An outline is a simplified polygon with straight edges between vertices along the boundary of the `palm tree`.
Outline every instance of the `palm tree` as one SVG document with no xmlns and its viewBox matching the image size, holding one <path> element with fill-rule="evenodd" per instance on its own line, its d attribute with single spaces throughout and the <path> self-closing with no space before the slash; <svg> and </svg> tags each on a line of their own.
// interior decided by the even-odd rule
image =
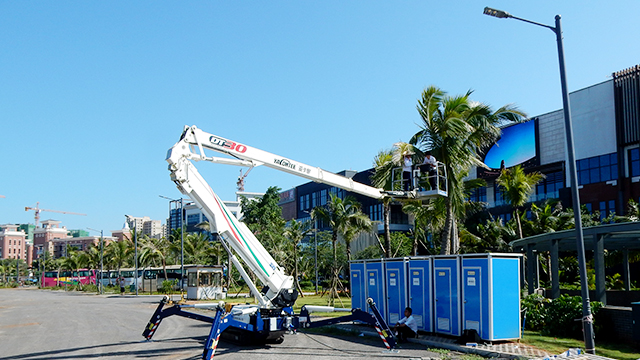
<svg viewBox="0 0 640 360">
<path fill-rule="evenodd" d="M 444 164 L 447 175 L 448 196 L 444 199 L 446 212 L 445 225 L 441 236 L 442 254 L 458 253 L 459 244 L 456 218 L 463 216 L 463 205 L 465 200 L 463 183 L 465 177 L 473 166 L 484 167 L 477 153 L 491 144 L 498 138 L 501 132 L 499 126 L 506 122 L 521 121 L 525 115 L 514 107 L 506 105 L 493 112 L 489 106 L 479 103 L 475 103 L 470 100 L 471 90 L 463 95 L 449 96 L 442 90 L 432 85 L 424 90 L 417 106 L 418 111 L 422 119 L 421 129 L 412 138 L 410 143 L 417 146 L 421 149 L 430 150 L 437 159 Z"/>
<path fill-rule="evenodd" d="M 111 242 L 106 248 L 105 257 L 109 259 L 109 263 L 114 266 L 117 270 L 119 279 L 121 275 L 121 269 L 124 265 L 128 263 L 133 254 L 133 245 L 129 239 L 123 239 L 125 240 Z"/>
<path fill-rule="evenodd" d="M 426 249 L 436 249 L 435 243 L 430 246 L 427 246 L 429 234 L 433 234 L 440 230 L 444 224 L 443 217 L 439 216 L 443 210 L 438 208 L 438 202 L 432 201 L 425 205 L 420 201 L 409 201 L 403 207 L 403 212 L 414 215 L 414 236 L 412 248 L 412 255 L 417 255 L 418 246 L 421 242 Z"/>
<path fill-rule="evenodd" d="M 306 237 L 314 231 L 310 226 L 310 222 L 300 222 L 293 219 L 289 226 L 285 228 L 284 232 L 284 236 L 291 242 L 293 255 L 292 257 L 293 263 L 293 274 L 295 285 L 299 293 L 303 298 L 304 296 L 298 280 L 299 276 L 299 264 L 297 250 L 298 246 L 302 239 Z"/>
<path fill-rule="evenodd" d="M 402 166 L 403 158 L 403 154 L 410 154 L 414 155 L 420 151 L 412 145 L 401 141 L 393 145 L 392 150 L 384 150 L 379 152 L 374 159 L 374 172 L 371 178 L 373 186 L 389 191 L 392 190 L 400 190 L 401 188 L 399 180 L 403 179 L 401 172 L 394 173 L 393 170 Z M 391 257 L 390 214 L 390 206 L 393 199 L 388 196 L 382 198 L 383 207 L 384 247 L 385 257 Z"/>
<path fill-rule="evenodd" d="M 393 163 L 393 155 L 392 151 L 380 151 L 374 159 L 374 172 L 371 178 L 373 186 L 389 191 L 390 190 L 394 190 L 393 186 L 394 180 L 392 176 L 393 172 L 391 171 L 398 165 Z M 386 196 L 382 198 L 383 206 L 383 212 L 384 244 L 385 257 L 391 257 L 390 222 L 390 205 L 392 201 L 391 197 Z"/>
<path fill-rule="evenodd" d="M 144 237 L 140 243 L 141 248 L 140 255 L 141 262 L 148 262 L 154 264 L 160 263 L 163 269 L 164 279 L 168 279 L 166 267 L 167 263 L 167 257 L 169 246 L 168 241 L 164 238 L 152 238 Z"/>
<path fill-rule="evenodd" d="M 193 264 L 206 264 L 210 262 L 211 255 L 211 251 L 212 247 L 207 235 L 200 233 L 189 233 L 185 238 L 184 244 L 185 262 Z"/>
<path fill-rule="evenodd" d="M 519 238 L 523 239 L 522 226 L 520 219 L 519 209 L 527 203 L 531 194 L 533 194 L 535 190 L 535 185 L 542 180 L 545 176 L 537 172 L 526 174 L 525 173 L 520 165 L 507 169 L 503 169 L 500 175 L 496 180 L 497 184 L 504 189 L 504 197 L 514 209 L 514 216 L 517 222 Z"/>
<path fill-rule="evenodd" d="M 0 264 L 0 274 L 2 274 L 2 282 L 5 283 L 6 283 L 7 268 L 4 264 Z"/>
<path fill-rule="evenodd" d="M 62 258 L 61 263 L 64 268 L 70 271 L 75 272 L 79 277 L 79 270 L 82 266 L 82 260 L 80 253 L 72 248 L 67 244 L 66 256 Z M 78 280 L 78 287 L 82 290 L 82 283 Z"/>
<path fill-rule="evenodd" d="M 337 249 L 337 245 L 338 235 L 343 235 L 352 228 L 359 227 L 364 230 L 366 221 L 370 221 L 368 217 L 360 211 L 360 205 L 353 197 L 349 196 L 344 200 L 331 193 L 330 200 L 325 207 L 317 207 L 312 210 L 311 215 L 313 219 L 319 219 L 331 228 L 331 235 L 333 258 L 332 271 L 332 275 L 329 298 L 329 305 L 333 305 L 336 298 L 338 298 L 337 290 L 339 279 L 339 273 L 341 269 L 338 264 Z"/>
</svg>

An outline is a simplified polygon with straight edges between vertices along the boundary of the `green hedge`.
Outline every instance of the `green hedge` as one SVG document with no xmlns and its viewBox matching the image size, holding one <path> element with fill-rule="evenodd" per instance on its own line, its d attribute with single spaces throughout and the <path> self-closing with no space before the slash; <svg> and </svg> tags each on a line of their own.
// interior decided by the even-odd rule
<svg viewBox="0 0 640 360">
<path fill-rule="evenodd" d="M 527 330 L 539 331 L 542 335 L 553 336 L 582 338 L 582 298 L 579 296 L 571 296 L 564 294 L 556 299 L 548 299 L 536 294 L 526 296 L 521 300 L 522 308 L 525 313 L 524 325 Z M 601 308 L 603 304 L 599 302 L 591 302 L 591 312 L 594 317 Z M 594 330 L 596 330 L 597 324 L 594 320 Z"/>
</svg>

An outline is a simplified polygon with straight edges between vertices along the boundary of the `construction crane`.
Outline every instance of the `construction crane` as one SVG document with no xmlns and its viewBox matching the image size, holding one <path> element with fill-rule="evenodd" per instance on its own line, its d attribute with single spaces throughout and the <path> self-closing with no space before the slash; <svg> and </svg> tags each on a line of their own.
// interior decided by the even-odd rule
<svg viewBox="0 0 640 360">
<path fill-rule="evenodd" d="M 39 202 L 37 202 L 36 207 L 25 207 L 25 211 L 34 210 L 35 212 L 35 227 L 38 228 L 40 216 L 40 212 L 44 211 L 49 212 L 63 213 L 64 214 L 77 215 L 86 216 L 86 214 L 80 213 L 71 212 L 55 210 L 45 209 L 39 208 Z"/>
</svg>

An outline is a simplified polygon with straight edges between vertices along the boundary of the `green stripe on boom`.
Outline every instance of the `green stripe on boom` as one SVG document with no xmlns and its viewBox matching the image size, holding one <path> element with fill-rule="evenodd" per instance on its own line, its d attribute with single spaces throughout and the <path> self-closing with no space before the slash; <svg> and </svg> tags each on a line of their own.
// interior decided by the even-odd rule
<svg viewBox="0 0 640 360">
<path fill-rule="evenodd" d="M 236 231 L 244 243 L 251 253 L 253 257 L 268 278 L 270 276 L 269 275 L 263 265 L 259 260 L 251 248 L 248 244 L 246 240 L 243 236 L 241 232 L 238 228 L 231 216 L 231 214 L 227 213 L 226 209 L 225 207 L 221 207 L 223 210 L 225 215 Z M 216 196 L 217 200 L 221 203 L 222 203 L 220 199 Z"/>
</svg>

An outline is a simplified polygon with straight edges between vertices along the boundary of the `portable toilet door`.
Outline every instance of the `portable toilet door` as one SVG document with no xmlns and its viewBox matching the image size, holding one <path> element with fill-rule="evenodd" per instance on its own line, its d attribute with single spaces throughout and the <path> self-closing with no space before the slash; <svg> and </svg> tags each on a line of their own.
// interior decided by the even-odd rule
<svg viewBox="0 0 640 360">
<path fill-rule="evenodd" d="M 463 300 L 462 313 L 464 329 L 475 329 L 483 340 L 493 341 L 519 339 L 521 326 L 520 315 L 520 259 L 522 255 L 518 254 L 497 254 L 485 253 L 483 254 L 468 254 L 462 255 L 462 292 Z"/>
<path fill-rule="evenodd" d="M 434 289 L 434 300 L 435 332 L 455 336 L 461 336 L 460 321 L 461 317 L 460 300 L 459 271 L 459 263 L 460 261 L 458 256 L 434 256 L 433 263 Z"/>
<path fill-rule="evenodd" d="M 418 325 L 418 329 L 428 332 L 433 332 L 432 318 L 432 302 L 433 294 L 431 284 L 431 257 L 413 257 L 408 259 L 408 270 L 407 274 L 408 280 L 408 303 L 412 310 L 412 314 Z"/>
<path fill-rule="evenodd" d="M 352 308 L 367 311 L 366 294 L 365 262 L 361 260 L 357 261 L 350 261 L 350 280 L 351 292 Z"/>
<path fill-rule="evenodd" d="M 406 266 L 406 259 L 389 259 L 384 262 L 385 266 L 386 304 L 386 318 L 388 323 L 392 326 L 398 322 L 404 315 L 404 311 L 407 306 Z"/>
<path fill-rule="evenodd" d="M 366 280 L 366 289 L 367 297 L 373 299 L 382 316 L 386 318 L 386 312 L 382 309 L 386 309 L 384 277 L 384 259 L 378 260 L 368 260 L 365 262 Z"/>
</svg>

